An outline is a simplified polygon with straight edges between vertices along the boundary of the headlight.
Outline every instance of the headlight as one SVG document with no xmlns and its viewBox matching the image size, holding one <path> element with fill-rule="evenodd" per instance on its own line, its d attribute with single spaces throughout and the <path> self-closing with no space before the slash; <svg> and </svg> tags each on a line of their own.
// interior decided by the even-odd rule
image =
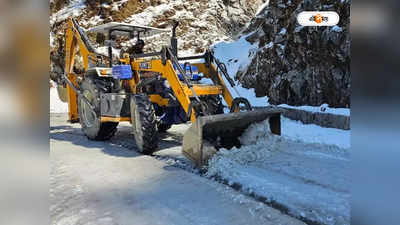
<svg viewBox="0 0 400 225">
<path fill-rule="evenodd" d="M 97 73 L 98 76 L 103 77 L 112 77 L 112 68 L 111 68 L 95 67 L 95 69 Z"/>
<path fill-rule="evenodd" d="M 170 88 L 170 85 L 168 81 L 166 80 L 165 79 L 164 83 L 163 83 L 166 88 Z"/>
</svg>

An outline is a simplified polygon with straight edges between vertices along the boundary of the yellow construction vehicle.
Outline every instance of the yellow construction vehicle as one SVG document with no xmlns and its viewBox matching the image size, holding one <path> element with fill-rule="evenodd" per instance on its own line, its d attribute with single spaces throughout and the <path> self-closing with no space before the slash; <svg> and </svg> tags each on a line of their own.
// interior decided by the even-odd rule
<svg viewBox="0 0 400 225">
<path fill-rule="evenodd" d="M 234 99 L 224 81 L 228 81 L 233 88 L 235 84 L 227 73 L 225 65 L 215 58 L 212 51 L 208 50 L 202 55 L 186 57 L 178 57 L 176 30 L 178 23 L 170 30 L 113 22 L 91 28 L 85 32 L 78 24 L 75 19 L 70 19 L 66 32 L 65 49 L 65 70 L 60 80 L 58 91 L 67 91 L 59 96 L 65 96 L 69 106 L 69 122 L 80 122 L 84 133 L 89 139 L 98 140 L 107 140 L 115 134 L 119 122 L 128 122 L 132 124 L 134 137 L 139 151 L 149 155 L 158 148 L 158 132 L 164 132 L 174 124 L 185 123 L 191 121 L 192 125 L 184 135 L 182 152 L 199 167 L 205 164 L 210 157 L 220 148 L 229 148 L 240 145 L 238 138 L 249 125 L 269 118 L 271 132 L 280 135 L 280 110 L 274 109 L 252 110 L 249 100 L 239 97 Z M 143 36 L 156 35 L 165 32 L 172 32 L 170 46 L 160 46 L 160 51 L 156 52 L 143 53 Z M 118 57 L 113 56 L 115 41 L 119 36 L 137 40 L 137 44 L 130 49 L 122 51 Z M 97 43 L 106 43 L 108 54 L 98 53 L 85 33 L 94 32 L 99 40 Z M 83 71 L 74 67 L 78 62 L 83 64 Z M 225 114 L 222 97 L 228 108 L 229 112 Z M 74 61 L 80 53 L 82 62 Z M 202 80 L 209 80 L 208 84 L 204 84 Z M 200 61 L 195 63 L 188 62 L 194 60 Z"/>
</svg>

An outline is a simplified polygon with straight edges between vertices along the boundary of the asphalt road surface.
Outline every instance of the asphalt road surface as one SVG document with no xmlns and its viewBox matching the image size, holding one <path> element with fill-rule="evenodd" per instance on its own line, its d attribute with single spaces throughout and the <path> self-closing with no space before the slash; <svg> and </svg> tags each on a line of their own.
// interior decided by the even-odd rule
<svg viewBox="0 0 400 225">
<path fill-rule="evenodd" d="M 123 125 L 114 138 L 107 142 L 97 142 L 88 140 L 81 131 L 79 124 L 70 124 L 66 122 L 67 118 L 66 114 L 50 114 L 50 216 L 53 225 L 128 225 L 132 224 L 143 225 L 183 225 L 266 224 L 276 225 L 283 224 L 305 224 L 300 221 L 283 214 L 277 210 L 241 194 L 227 186 L 203 177 L 187 170 L 191 167 L 190 162 L 182 158 L 180 151 L 180 145 L 183 133 L 187 125 L 174 126 L 167 135 L 163 135 L 157 157 L 142 155 L 136 152 L 133 137 L 130 132 L 129 123 Z M 178 168 L 175 158 L 180 162 L 184 168 Z"/>
</svg>

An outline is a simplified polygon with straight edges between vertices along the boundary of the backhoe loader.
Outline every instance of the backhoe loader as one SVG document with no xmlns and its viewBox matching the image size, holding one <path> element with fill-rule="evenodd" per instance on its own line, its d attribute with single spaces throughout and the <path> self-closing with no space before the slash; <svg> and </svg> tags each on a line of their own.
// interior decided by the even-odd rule
<svg viewBox="0 0 400 225">
<path fill-rule="evenodd" d="M 253 110 L 248 100 L 240 97 L 234 98 L 224 82 L 228 82 L 234 89 L 235 84 L 228 74 L 225 65 L 215 58 L 211 50 L 207 50 L 204 54 L 186 57 L 178 57 L 178 48 L 176 35 L 177 21 L 171 30 L 113 22 L 97 26 L 84 31 L 75 19 L 70 19 L 65 34 L 65 70 L 58 82 L 60 95 L 68 102 L 70 123 L 80 122 L 83 132 L 91 140 L 107 140 L 114 135 L 120 122 L 131 122 L 133 129 L 133 134 L 138 150 L 145 154 L 150 154 L 157 150 L 158 144 L 158 134 L 167 130 L 174 124 L 193 123 L 183 136 L 183 154 L 192 161 L 198 167 L 205 165 L 210 157 L 221 148 L 229 149 L 235 146 L 241 146 L 238 138 L 250 124 L 269 119 L 271 132 L 280 136 L 280 117 L 281 111 L 275 108 L 259 110 Z M 117 58 L 113 52 L 116 38 L 123 37 L 143 43 L 142 37 L 147 36 L 158 35 L 167 32 L 171 32 L 170 44 L 166 46 L 160 46 L 160 51 L 145 53 L 141 51 L 122 51 Z M 104 42 L 109 54 L 103 54 L 96 49 L 86 34 L 91 32 L 95 33 L 97 37 L 102 37 L 98 43 Z M 83 70 L 77 69 L 75 64 L 82 64 Z M 76 60 L 78 53 L 81 57 L 81 62 Z M 208 84 L 204 84 L 201 80 L 209 80 Z M 228 109 L 224 110 L 223 100 Z"/>
</svg>

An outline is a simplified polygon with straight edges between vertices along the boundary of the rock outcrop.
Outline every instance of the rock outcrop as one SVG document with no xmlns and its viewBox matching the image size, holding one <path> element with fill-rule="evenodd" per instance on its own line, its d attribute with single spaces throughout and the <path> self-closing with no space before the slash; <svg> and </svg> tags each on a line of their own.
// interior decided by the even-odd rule
<svg viewBox="0 0 400 225">
<path fill-rule="evenodd" d="M 245 88 L 254 88 L 257 96 L 268 96 L 270 104 L 309 105 L 319 105 L 326 103 L 333 107 L 350 107 L 350 35 L 349 31 L 350 17 L 350 1 L 346 0 L 339 1 L 335 0 L 271 0 L 269 4 L 253 19 L 245 30 L 246 40 L 252 43 L 258 43 L 258 50 L 250 52 L 249 56 L 252 60 L 248 67 L 238 71 L 235 77 Z M 336 11 L 340 16 L 340 21 L 338 25 L 333 27 L 304 27 L 298 24 L 296 17 L 301 11 L 321 11 Z"/>
</svg>

